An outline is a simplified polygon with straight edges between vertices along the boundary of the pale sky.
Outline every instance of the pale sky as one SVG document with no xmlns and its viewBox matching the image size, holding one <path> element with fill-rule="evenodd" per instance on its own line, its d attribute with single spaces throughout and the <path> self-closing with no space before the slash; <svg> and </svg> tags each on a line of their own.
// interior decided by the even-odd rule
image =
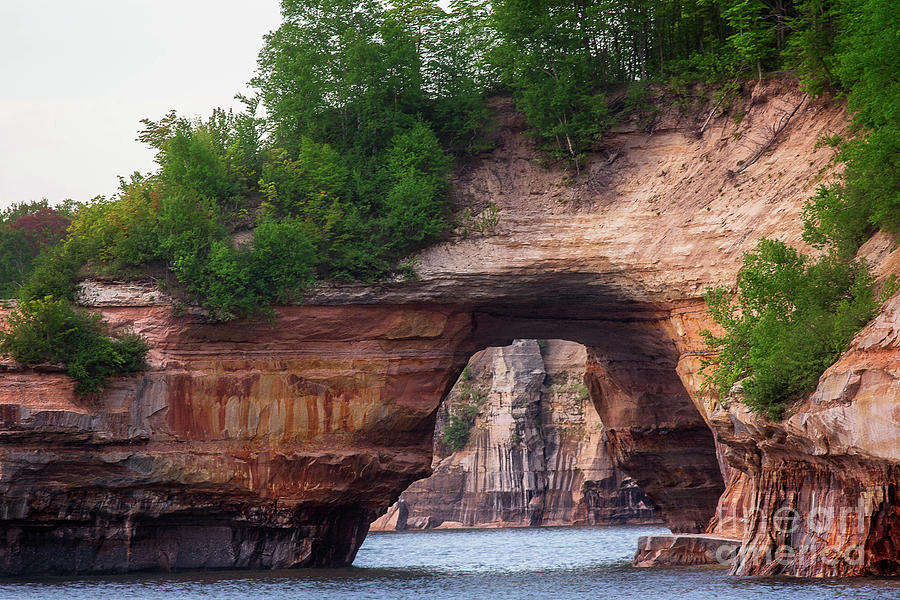
<svg viewBox="0 0 900 600">
<path fill-rule="evenodd" d="M 186 117 L 207 117 L 216 106 L 239 108 L 233 94 L 248 91 L 246 84 L 252 76 L 264 33 L 279 26 L 279 0 L 0 0 L 0 208 L 16 202 L 45 198 L 55 203 L 67 198 L 82 201 L 116 192 L 117 176 L 154 169 L 153 152 L 135 140 L 142 118 L 158 119 L 173 108 Z"/>
</svg>

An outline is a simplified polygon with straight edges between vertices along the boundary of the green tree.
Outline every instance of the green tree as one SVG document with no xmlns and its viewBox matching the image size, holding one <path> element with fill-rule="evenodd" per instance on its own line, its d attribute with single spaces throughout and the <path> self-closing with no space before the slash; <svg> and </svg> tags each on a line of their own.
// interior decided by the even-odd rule
<svg viewBox="0 0 900 600">
<path fill-rule="evenodd" d="M 727 287 L 710 290 L 707 295 L 707 306 L 712 317 L 725 333 L 720 336 L 704 330 L 703 334 L 710 347 L 720 350 L 718 356 L 704 365 L 711 371 L 707 382 L 725 395 L 735 382 L 743 381 L 747 405 L 774 418 L 780 418 L 786 406 L 801 395 L 812 390 L 822 372 L 838 358 L 858 330 L 878 312 L 879 304 L 872 289 L 872 278 L 864 264 L 844 255 L 829 253 L 813 261 L 780 241 L 762 239 L 753 252 L 746 254 L 738 277 L 736 298 Z"/>
<path fill-rule="evenodd" d="M 776 53 L 775 41 L 776 37 L 774 28 L 770 20 L 771 13 L 765 4 L 760 0 L 733 0 L 728 8 L 723 11 L 722 15 L 734 32 L 727 38 L 734 48 L 739 59 L 746 64 L 755 66 L 760 80 L 762 79 L 762 63 Z"/>
<path fill-rule="evenodd" d="M 833 0 L 803 0 L 797 4 L 797 15 L 788 22 L 792 34 L 787 43 L 788 64 L 799 71 L 804 87 L 813 95 L 819 95 L 832 89 L 835 83 L 833 72 L 834 52 L 834 44 L 840 16 Z"/>
<path fill-rule="evenodd" d="M 834 65 L 832 72 L 847 94 L 849 108 L 854 111 L 853 120 L 862 133 L 842 146 L 839 158 L 846 163 L 841 182 L 822 191 L 807 204 L 805 215 L 807 240 L 817 244 L 825 240 L 853 252 L 876 228 L 900 231 L 900 74 L 900 39 L 894 34 L 900 27 L 900 17 L 893 3 L 885 0 L 870 0 L 855 2 L 839 1 L 827 13 L 834 19 L 837 32 L 833 43 L 834 55 L 823 59 L 826 65 Z"/>
<path fill-rule="evenodd" d="M 497 64 L 504 83 L 512 88 L 519 108 L 542 141 L 559 156 L 568 158 L 578 170 L 583 153 L 598 139 L 609 123 L 605 117 L 606 105 L 602 97 L 597 96 L 598 88 L 604 84 L 626 76 L 624 61 L 608 60 L 612 56 L 605 47 L 612 16 L 602 12 L 602 6 L 553 0 L 535 3 L 527 0 L 503 0 L 494 4 L 494 21 L 500 40 L 492 51 L 492 60 Z"/>
<path fill-rule="evenodd" d="M 173 110 L 159 121 L 143 120 L 144 128 L 137 139 L 157 150 L 156 160 L 160 167 L 159 178 L 168 185 L 188 189 L 233 210 L 240 208 L 246 195 L 256 182 L 259 166 L 260 123 L 250 114 L 236 115 L 217 108 L 207 122 L 194 122 L 178 117 Z M 255 110 L 255 102 L 249 105 Z"/>
<path fill-rule="evenodd" d="M 387 244 L 401 254 L 433 239 L 447 228 L 445 196 L 450 163 L 449 157 L 445 154 L 432 130 L 424 122 L 419 124 L 395 138 L 387 155 L 386 166 L 392 185 L 385 202 L 385 227 L 388 233 Z"/>
<path fill-rule="evenodd" d="M 66 363 L 68 374 L 77 381 L 76 392 L 83 395 L 98 393 L 112 375 L 130 373 L 143 369 L 148 346 L 142 338 L 132 333 L 106 334 L 107 325 L 99 315 L 74 308 L 68 301 L 47 298 L 24 301 L 6 317 L 6 329 L 0 332 L 0 353 L 27 364 Z"/>
<path fill-rule="evenodd" d="M 275 141 L 291 152 L 298 150 L 296 144 L 305 136 L 319 142 L 329 142 L 342 154 L 352 149 L 360 157 L 372 156 L 410 119 L 406 113 L 415 109 L 421 97 L 421 60 L 416 51 L 416 41 L 405 28 L 394 20 L 386 20 L 384 8 L 375 2 L 351 2 L 347 0 L 284 0 L 282 4 L 283 24 L 265 38 L 265 45 L 259 56 L 257 77 L 252 82 L 260 91 L 275 129 Z"/>
</svg>

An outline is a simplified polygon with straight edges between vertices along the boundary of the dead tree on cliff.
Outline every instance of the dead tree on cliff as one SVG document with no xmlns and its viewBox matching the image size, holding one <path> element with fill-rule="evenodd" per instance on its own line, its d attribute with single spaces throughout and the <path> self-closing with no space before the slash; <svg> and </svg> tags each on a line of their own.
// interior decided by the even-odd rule
<svg viewBox="0 0 900 600">
<path fill-rule="evenodd" d="M 807 99 L 808 95 L 804 94 L 800 101 L 789 114 L 785 115 L 771 127 L 771 134 L 767 141 L 763 143 L 751 157 L 739 165 L 737 169 L 728 169 L 729 176 L 734 177 L 756 162 L 773 144 L 786 127 L 791 119 L 798 111 Z"/>
</svg>

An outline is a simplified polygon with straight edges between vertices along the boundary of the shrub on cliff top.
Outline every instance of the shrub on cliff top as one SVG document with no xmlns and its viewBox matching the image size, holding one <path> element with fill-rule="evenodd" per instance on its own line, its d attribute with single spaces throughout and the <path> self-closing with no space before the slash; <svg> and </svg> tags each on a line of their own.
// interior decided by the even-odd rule
<svg viewBox="0 0 900 600">
<path fill-rule="evenodd" d="M 718 336 L 707 330 L 702 333 L 710 347 L 719 350 L 717 358 L 704 363 L 708 383 L 724 395 L 738 380 L 743 380 L 746 404 L 753 410 L 766 413 L 772 418 L 780 418 L 787 403 L 812 390 L 822 372 L 838 358 L 858 330 L 877 313 L 880 304 L 873 289 L 873 279 L 864 263 L 836 251 L 812 260 L 779 241 L 762 239 L 753 252 L 747 253 L 738 276 L 736 298 L 728 288 L 709 289 L 706 296 L 708 308 L 714 320 L 725 332 Z M 887 292 L 896 289 L 891 285 Z"/>
<path fill-rule="evenodd" d="M 106 335 L 105 324 L 99 315 L 75 308 L 67 301 L 47 297 L 23 302 L 6 318 L 6 331 L 0 332 L 0 353 L 27 364 L 66 363 L 68 374 L 77 381 L 76 392 L 81 395 L 98 393 L 111 375 L 129 373 L 143 369 L 148 346 L 143 338 L 133 333 Z"/>
</svg>

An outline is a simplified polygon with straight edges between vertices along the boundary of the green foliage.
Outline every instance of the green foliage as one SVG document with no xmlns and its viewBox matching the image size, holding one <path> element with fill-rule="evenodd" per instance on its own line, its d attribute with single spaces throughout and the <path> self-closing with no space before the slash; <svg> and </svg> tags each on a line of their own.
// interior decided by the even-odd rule
<svg viewBox="0 0 900 600">
<path fill-rule="evenodd" d="M 900 115 L 897 123 L 878 127 L 872 131 L 863 139 L 851 141 L 840 156 L 848 163 L 843 176 L 847 195 L 857 211 L 868 209 L 870 224 L 895 232 L 900 230 Z"/>
<path fill-rule="evenodd" d="M 872 233 L 873 229 L 870 219 L 871 209 L 868 202 L 860 198 L 857 189 L 848 188 L 840 182 L 826 186 L 821 186 L 815 195 L 806 202 L 803 211 L 804 231 L 803 240 L 815 247 L 830 246 L 843 255 L 852 255 L 866 238 Z"/>
<path fill-rule="evenodd" d="M 847 165 L 843 185 L 823 189 L 806 207 L 807 240 L 847 255 L 876 227 L 900 229 L 900 114 L 898 14 L 890 0 L 661 0 L 604 0 L 592 3 L 551 0 L 453 0 L 446 11 L 435 0 L 405 0 L 389 4 L 373 0 L 282 0 L 282 25 L 266 36 L 252 84 L 258 92 L 239 114 L 218 109 L 206 120 L 187 120 L 173 111 L 158 120 L 144 120 L 139 139 L 156 150 L 157 173 L 132 176 L 115 195 L 78 206 L 66 240 L 59 225 L 72 214 L 51 215 L 46 204 L 0 216 L 0 285 L 24 298 L 72 298 L 78 276 L 136 276 L 152 274 L 188 300 L 204 303 L 218 319 L 266 311 L 269 303 L 297 301 L 315 277 L 371 281 L 397 270 L 414 274 L 405 258 L 444 235 L 451 225 L 447 195 L 451 156 L 486 148 L 481 134 L 487 119 L 486 93 L 510 91 L 537 139 L 552 154 L 580 169 L 582 160 L 621 113 L 654 117 L 648 84 L 656 79 L 728 81 L 714 100 L 722 113 L 741 76 L 787 65 L 795 67 L 812 92 L 843 85 L 865 137 L 838 146 Z M 493 204 L 478 215 L 462 212 L 462 234 L 494 232 L 500 216 Z M 243 233 L 256 226 L 252 241 Z M 261 102 L 266 116 L 256 117 Z"/>
<path fill-rule="evenodd" d="M 843 144 L 843 137 L 838 134 L 833 134 L 831 135 L 823 135 L 818 138 L 817 139 L 813 149 L 818 149 L 823 147 L 840 148 Z"/>
<path fill-rule="evenodd" d="M 457 390 L 459 398 L 458 405 L 458 409 L 465 415 L 469 415 L 473 421 L 487 397 L 486 392 L 479 387 L 472 379 L 461 379 L 457 384 Z"/>
<path fill-rule="evenodd" d="M 453 452 L 461 450 L 465 447 L 468 442 L 472 425 L 466 418 L 452 415 L 442 432 L 442 443 Z"/>
<path fill-rule="evenodd" d="M 275 146 L 262 168 L 260 190 L 278 215 L 300 218 L 314 235 L 319 259 L 317 269 L 320 276 L 369 280 L 385 275 L 401 258 L 440 236 L 448 227 L 446 194 L 450 160 L 438 139 L 455 149 L 473 146 L 486 114 L 472 56 L 479 51 L 469 46 L 463 32 L 476 32 L 460 16 L 478 12 L 474 5 L 458 2 L 449 15 L 429 0 L 396 3 L 389 8 L 376 2 L 353 3 L 346 0 L 286 0 L 283 4 L 284 24 L 268 36 L 259 58 L 259 75 L 253 80 L 269 112 Z"/>
<path fill-rule="evenodd" d="M 77 279 L 84 262 L 78 243 L 67 241 L 64 245 L 52 246 L 43 251 L 34 262 L 34 268 L 28 279 L 19 291 L 18 297 L 22 300 L 41 298 L 48 296 L 72 300 L 75 295 Z"/>
<path fill-rule="evenodd" d="M 861 125 L 868 128 L 875 128 L 885 125 L 896 125 L 900 119 L 900 77 L 897 72 L 900 67 L 900 40 L 896 34 L 900 25 L 900 13 L 892 0 L 839 0 L 840 14 L 839 30 L 836 41 L 835 71 L 844 89 L 849 90 L 848 98 L 850 107 L 858 111 L 854 119 Z"/>
<path fill-rule="evenodd" d="M 221 227 L 211 206 L 195 199 L 171 196 L 163 201 L 159 221 L 159 245 L 186 294 L 203 301 L 217 320 L 228 320 L 244 315 L 265 312 L 270 303 L 298 300 L 304 288 L 314 281 L 315 247 L 307 225 L 298 219 L 286 218 L 282 219 L 263 213 L 254 232 L 251 248 L 236 248 L 225 230 Z"/>
<path fill-rule="evenodd" d="M 806 227 L 805 238 L 815 244 L 830 243 L 844 251 L 854 251 L 876 228 L 900 231 L 900 76 L 900 39 L 894 34 L 900 27 L 900 16 L 894 3 L 884 0 L 853 2 L 841 0 L 819 10 L 832 21 L 828 27 L 835 31 L 830 46 L 832 53 L 821 58 L 829 80 L 834 77 L 847 92 L 849 106 L 856 111 L 853 119 L 864 135 L 845 144 L 840 138 L 830 140 L 839 151 L 838 159 L 846 163 L 842 182 L 824 189 L 808 202 L 804 215 Z"/>
<path fill-rule="evenodd" d="M 786 50 L 786 63 L 798 71 L 805 88 L 813 95 L 819 95 L 831 89 L 834 84 L 834 42 L 839 21 L 839 13 L 832 0 L 803 0 L 796 3 L 796 15 L 787 22 L 792 33 L 788 39 Z"/>
<path fill-rule="evenodd" d="M 856 112 L 853 120 L 868 133 L 865 137 L 849 143 L 840 157 L 847 162 L 844 178 L 847 191 L 846 195 L 857 211 L 868 208 L 870 223 L 896 232 L 900 227 L 900 75 L 900 38 L 895 34 L 900 28 L 900 15 L 894 3 L 887 0 L 866 0 L 862 2 L 841 2 L 843 17 L 835 45 L 837 49 L 835 70 L 844 88 L 848 90 L 848 103 Z"/>
<path fill-rule="evenodd" d="M 775 50 L 775 32 L 769 19 L 770 12 L 763 0 L 734 0 L 722 13 L 723 17 L 734 32 L 727 39 L 734 49 L 739 60 L 746 64 L 755 66 L 761 79 L 763 61 L 773 54 Z"/>
<path fill-rule="evenodd" d="M 314 236 L 309 233 L 307 224 L 290 219 L 279 220 L 267 215 L 263 215 L 256 227 L 253 238 L 250 267 L 250 279 L 255 287 L 259 296 L 271 302 L 286 303 L 299 301 L 306 287 L 312 284 L 315 279 L 314 269 L 316 258 L 315 247 L 313 243 Z"/>
<path fill-rule="evenodd" d="M 843 352 L 855 333 L 876 314 L 879 305 L 872 288 L 872 278 L 864 264 L 834 251 L 815 260 L 805 257 L 792 248 L 778 241 L 762 239 L 754 252 L 746 254 L 738 278 L 736 299 L 726 287 L 710 290 L 706 296 L 709 313 L 725 333 L 717 335 L 707 330 L 703 334 L 708 344 L 719 351 L 718 357 L 704 366 L 709 374 L 707 382 L 725 395 L 734 383 L 742 380 L 747 406 L 779 419 L 788 403 L 814 388 L 819 376 Z"/>
<path fill-rule="evenodd" d="M 609 0 L 593 3 L 560 1 L 500 0 L 493 3 L 492 25 L 496 31 L 496 41 L 487 53 L 502 83 L 512 91 L 519 107 L 540 141 L 554 155 L 567 158 L 577 169 L 583 153 L 596 144 L 613 120 L 605 100 L 605 90 L 620 88 L 623 83 L 639 82 L 642 89 L 650 81 L 676 75 L 679 79 L 715 82 L 752 73 L 761 78 L 763 70 L 781 67 L 781 53 L 787 41 L 789 21 L 806 35 L 820 25 L 816 21 L 796 18 L 796 1 L 766 2 L 759 0 Z M 626 113 L 634 110 L 634 98 L 625 98 Z M 794 45 L 797 56 L 806 50 L 804 41 Z M 818 39 L 811 33 L 808 44 Z"/>
<path fill-rule="evenodd" d="M 228 320 L 243 315 L 265 312 L 269 303 L 299 300 L 304 288 L 312 283 L 317 257 L 310 225 L 297 218 L 279 218 L 265 212 L 260 215 L 250 248 L 235 248 L 220 211 L 214 201 L 198 195 L 190 189 L 178 188 L 157 179 L 134 179 L 113 199 L 100 198 L 79 208 L 64 244 L 50 248 L 37 259 L 34 273 L 21 291 L 20 298 L 27 300 L 49 296 L 68 299 L 74 298 L 76 278 L 85 270 L 100 273 L 139 273 L 141 268 L 151 263 L 160 263 L 176 277 L 178 292 L 191 299 L 203 302 L 215 319 Z"/>
<path fill-rule="evenodd" d="M 158 257 L 159 252 L 156 225 L 160 195 L 156 183 L 135 173 L 129 182 L 121 181 L 119 195 L 112 199 L 99 197 L 88 203 L 79 206 L 70 229 L 67 252 L 72 255 L 79 254 L 97 266 L 106 265 L 111 272 L 126 272 Z"/>
<path fill-rule="evenodd" d="M 418 122 L 413 128 L 395 137 L 387 154 L 386 169 L 391 186 L 384 203 L 385 213 L 383 223 L 388 235 L 388 244 L 394 247 L 399 255 L 432 240 L 446 229 L 448 222 L 446 218 L 447 207 L 444 201 L 450 164 L 449 158 L 442 151 L 435 135 L 427 125 Z"/>
<path fill-rule="evenodd" d="M 453 452 L 460 450 L 467 444 L 471 430 L 474 426 L 487 398 L 487 393 L 479 386 L 468 365 L 463 371 L 455 387 L 449 406 L 449 418 L 442 430 L 440 441 L 443 447 Z"/>
<path fill-rule="evenodd" d="M 520 0 L 503 0 L 494 4 L 494 24 L 498 33 L 498 42 L 491 52 L 491 61 L 496 64 L 503 83 L 512 89 L 517 105 L 541 142 L 555 156 L 567 158 L 577 169 L 584 154 L 611 124 L 605 97 L 596 88 L 611 79 L 596 58 L 594 45 L 598 44 L 610 26 L 609 17 L 599 5 L 579 7 L 556 2 L 536 3 Z"/>
<path fill-rule="evenodd" d="M 215 200 L 218 204 L 235 209 L 241 206 L 243 198 L 255 183 L 259 164 L 260 122 L 249 113 L 235 114 L 217 108 L 207 122 L 194 122 L 178 117 L 173 110 L 159 121 L 143 120 L 144 128 L 137 139 L 157 150 L 156 160 L 160 166 L 159 177 L 168 184 L 181 189 L 189 190 L 203 197 Z"/>
<path fill-rule="evenodd" d="M 68 374 L 76 380 L 76 392 L 82 395 L 98 393 L 112 375 L 130 373 L 144 368 L 144 358 L 149 348 L 143 338 L 133 333 L 123 333 L 111 336 L 105 333 L 106 326 L 99 315 L 76 309 L 66 301 L 47 297 L 23 302 L 6 317 L 6 330 L 0 333 L 0 353 L 27 364 L 66 363 Z"/>
<path fill-rule="evenodd" d="M 329 215 L 333 211 L 340 211 L 339 204 L 350 195 L 350 173 L 339 154 L 327 144 L 320 144 L 307 137 L 301 140 L 298 157 L 292 161 L 285 149 L 273 149 L 270 153 L 270 158 L 263 167 L 259 186 L 268 202 L 282 214 L 301 217 L 318 227 L 330 227 L 337 215 Z"/>
</svg>

